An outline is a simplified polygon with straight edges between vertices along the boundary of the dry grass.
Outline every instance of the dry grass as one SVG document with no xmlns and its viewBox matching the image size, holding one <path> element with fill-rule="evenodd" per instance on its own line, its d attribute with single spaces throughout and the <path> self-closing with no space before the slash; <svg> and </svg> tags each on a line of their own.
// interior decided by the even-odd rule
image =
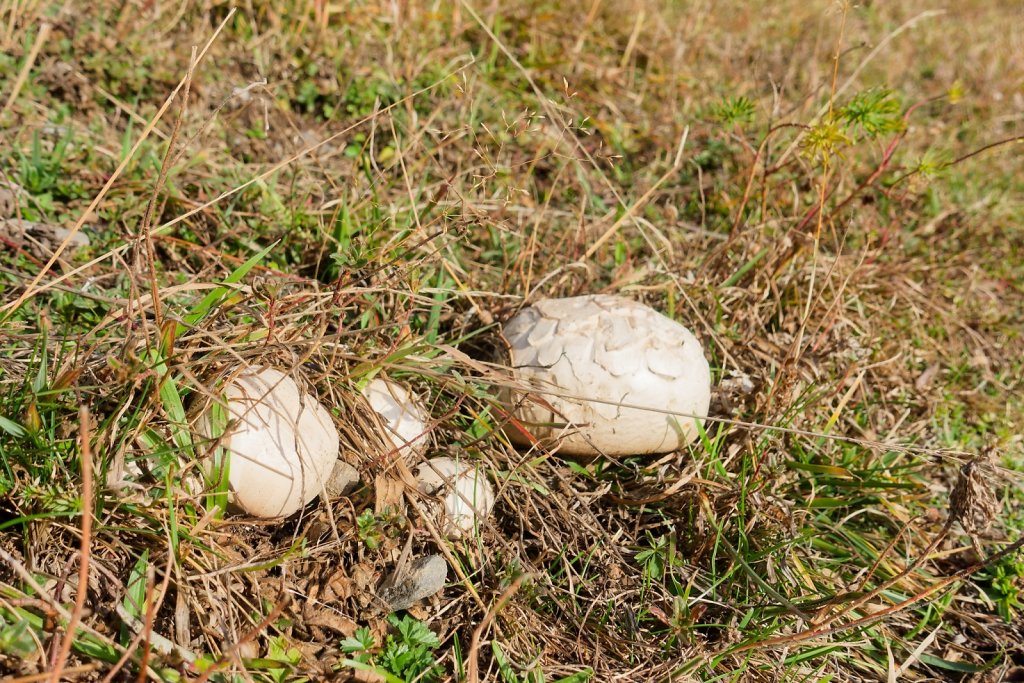
<svg viewBox="0 0 1024 683">
<path fill-rule="evenodd" d="M 94 680 L 356 679 L 341 642 L 366 626 L 381 647 L 392 630 L 374 592 L 410 542 L 413 555 L 442 551 L 453 567 L 445 593 L 410 610 L 441 639 L 434 656 L 448 680 L 617 680 L 1008 680 L 1023 667 L 1019 535 L 1024 306 L 1022 169 L 1024 16 L 1003 2 L 842 4 L 783 2 L 752 10 L 748 4 L 593 0 L 562 3 L 247 3 L 232 15 L 225 5 L 127 2 L 121 11 L 0 2 L 0 207 L 5 214 L 84 231 L 92 245 L 75 253 L 0 238 L 0 551 L 0 669 L 24 680 L 56 668 Z M 717 386 L 706 438 L 683 453 L 578 463 L 506 443 L 493 389 L 508 379 L 494 359 L 496 323 L 536 297 L 621 292 L 680 319 L 705 343 Z M 363 486 L 350 496 L 316 503 L 286 522 L 263 523 L 217 510 L 183 484 L 211 445 L 197 441 L 194 419 L 230 371 L 251 362 L 281 366 L 333 408 L 345 457 L 361 471 Z M 410 384 L 430 408 L 433 451 L 480 459 L 498 484 L 499 507 L 477 538 L 444 543 L 404 487 L 409 465 L 390 456 L 357 388 L 378 371 Z M 80 466 L 96 461 L 93 528 L 83 523 Z M 884 126 L 836 128 L 856 97 Z M 72 638 L 63 632 L 75 611 L 82 623 Z M 869 97 L 888 88 L 896 108 Z M 87 557 L 88 593 L 78 590 Z"/>
</svg>

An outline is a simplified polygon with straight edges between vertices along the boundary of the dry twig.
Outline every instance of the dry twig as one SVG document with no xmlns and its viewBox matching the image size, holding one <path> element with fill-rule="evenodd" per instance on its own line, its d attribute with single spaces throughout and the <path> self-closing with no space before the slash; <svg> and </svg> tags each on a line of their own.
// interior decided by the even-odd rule
<svg viewBox="0 0 1024 683">
<path fill-rule="evenodd" d="M 79 432 L 82 485 L 81 494 L 82 506 L 81 539 L 79 558 L 79 573 L 74 608 L 71 614 L 60 649 L 49 680 L 53 683 L 59 681 L 63 673 L 63 669 L 75 638 L 78 624 L 81 619 L 88 593 L 89 568 L 92 537 L 92 513 L 93 483 L 90 419 L 88 406 L 82 405 L 79 410 Z"/>
</svg>

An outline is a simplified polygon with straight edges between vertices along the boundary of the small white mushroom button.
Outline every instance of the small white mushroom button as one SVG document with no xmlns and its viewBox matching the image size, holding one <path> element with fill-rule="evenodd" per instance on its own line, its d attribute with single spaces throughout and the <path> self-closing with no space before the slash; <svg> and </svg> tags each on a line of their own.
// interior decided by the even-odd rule
<svg viewBox="0 0 1024 683">
<path fill-rule="evenodd" d="M 362 393 L 371 407 L 381 418 L 385 432 L 385 442 L 404 456 L 411 455 L 422 455 L 428 446 L 427 419 L 425 411 L 402 385 L 387 380 L 376 378 L 367 384 Z"/>
<path fill-rule="evenodd" d="M 444 456 L 430 459 L 420 465 L 415 472 L 418 490 L 426 496 L 433 499 L 426 504 L 441 533 L 454 539 L 470 534 L 488 517 L 495 503 L 495 493 L 484 471 L 465 460 L 458 460 Z"/>
</svg>

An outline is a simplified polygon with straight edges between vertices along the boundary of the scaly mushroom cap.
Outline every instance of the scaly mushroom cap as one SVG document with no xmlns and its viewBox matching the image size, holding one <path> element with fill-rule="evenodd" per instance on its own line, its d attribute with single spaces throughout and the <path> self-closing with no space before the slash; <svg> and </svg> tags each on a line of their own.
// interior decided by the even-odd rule
<svg viewBox="0 0 1024 683">
<path fill-rule="evenodd" d="M 339 452 L 339 436 L 328 412 L 315 398 L 301 391 L 292 379 L 277 369 L 254 367 L 245 370 L 225 387 L 224 394 L 227 409 L 228 431 L 220 442 L 228 453 L 229 502 L 246 513 L 263 518 L 285 517 L 294 513 L 317 497 L 331 473 Z M 209 438 L 215 438 L 208 412 L 200 418 L 199 429 Z"/>
<path fill-rule="evenodd" d="M 531 388 L 547 407 L 519 392 L 504 397 L 513 407 L 513 414 L 534 437 L 568 455 L 628 455 L 665 452 L 680 448 L 696 438 L 698 418 L 706 418 L 710 401 L 710 370 L 699 341 L 687 328 L 644 305 L 616 295 L 592 295 L 541 301 L 522 311 L 504 325 L 503 333 L 510 346 L 511 364 L 516 378 Z M 529 446 L 529 440 L 513 425 L 505 429 L 512 441 Z"/>
</svg>

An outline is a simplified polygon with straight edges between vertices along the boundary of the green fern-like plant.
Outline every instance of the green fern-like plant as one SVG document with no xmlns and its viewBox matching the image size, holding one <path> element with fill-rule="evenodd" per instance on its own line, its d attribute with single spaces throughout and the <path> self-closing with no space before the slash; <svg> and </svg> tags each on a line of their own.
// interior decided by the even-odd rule
<svg viewBox="0 0 1024 683">
<path fill-rule="evenodd" d="M 869 138 L 874 138 L 884 134 L 896 133 L 904 129 L 904 124 L 901 114 L 901 105 L 892 92 L 887 89 L 874 89 L 858 93 L 844 106 L 836 112 L 843 123 L 847 133 L 860 133 Z"/>
<path fill-rule="evenodd" d="M 844 158 L 844 150 L 853 144 L 854 140 L 848 135 L 842 121 L 834 116 L 830 116 L 820 122 L 812 126 L 805 136 L 802 142 L 802 149 L 805 156 L 822 164 L 827 164 L 835 157 Z"/>
<path fill-rule="evenodd" d="M 400 617 L 392 613 L 387 619 L 397 633 L 388 635 L 382 648 L 377 646 L 375 640 L 368 628 L 358 628 L 353 637 L 342 640 L 341 649 L 348 657 L 341 665 L 359 670 L 372 672 L 384 678 L 389 683 L 407 683 L 413 681 L 427 683 L 437 680 L 441 672 L 434 653 L 441 643 L 437 636 L 424 624 L 408 615 Z"/>
<path fill-rule="evenodd" d="M 756 113 L 755 103 L 743 96 L 736 97 L 726 97 L 717 105 L 713 109 L 713 114 L 716 119 L 725 124 L 730 125 L 742 125 L 747 124 L 754 120 Z"/>
</svg>

